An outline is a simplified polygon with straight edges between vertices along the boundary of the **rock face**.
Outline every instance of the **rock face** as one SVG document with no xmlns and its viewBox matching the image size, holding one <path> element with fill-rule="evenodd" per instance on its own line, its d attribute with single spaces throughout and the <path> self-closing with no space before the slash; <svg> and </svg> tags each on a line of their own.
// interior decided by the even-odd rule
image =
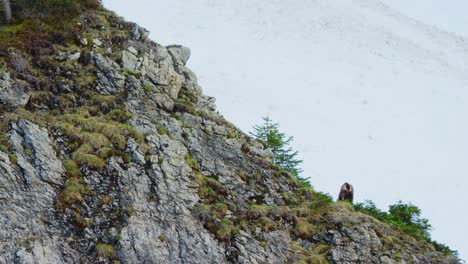
<svg viewBox="0 0 468 264">
<path fill-rule="evenodd" d="M 0 106 L 0 114 L 7 124 L 0 127 L 0 263 L 414 263 L 460 263 L 455 257 L 438 252 L 428 243 L 416 240 L 366 215 L 355 212 L 348 204 L 333 203 L 323 195 L 309 188 L 302 188 L 295 178 L 272 163 L 273 153 L 237 129 L 217 113 L 213 98 L 203 95 L 194 74 L 186 66 L 191 50 L 182 46 L 162 46 L 147 40 L 149 32 L 104 11 L 97 13 L 91 10 L 79 16 L 82 36 L 73 36 L 81 50 L 67 50 L 67 43 L 50 43 L 49 50 L 34 53 L 17 49 L 25 61 L 35 61 L 35 69 L 22 69 L 20 74 L 14 66 L 0 72 L 0 104 L 18 109 L 10 112 Z M 14 85 L 20 82 L 40 90 L 29 95 Z M 92 36 L 93 45 L 89 45 L 86 36 Z"/>
<path fill-rule="evenodd" d="M 15 84 L 8 73 L 5 72 L 0 74 L 0 105 L 5 105 L 14 107 L 18 106 L 22 106 L 26 105 L 29 99 L 29 96 L 16 86 Z"/>
<path fill-rule="evenodd" d="M 11 138 L 17 162 L 13 162 L 7 154 L 0 151 L 0 208 L 1 212 L 0 217 L 1 228 L 0 233 L 0 263 L 73 263 L 78 260 L 79 254 L 69 246 L 66 240 L 67 237 L 62 235 L 61 226 L 55 215 L 54 205 L 56 197 L 56 184 L 60 184 L 63 170 L 60 162 L 56 156 L 46 131 L 27 121 L 21 120 L 12 131 Z M 28 153 L 24 147 L 32 149 L 32 153 Z"/>
</svg>

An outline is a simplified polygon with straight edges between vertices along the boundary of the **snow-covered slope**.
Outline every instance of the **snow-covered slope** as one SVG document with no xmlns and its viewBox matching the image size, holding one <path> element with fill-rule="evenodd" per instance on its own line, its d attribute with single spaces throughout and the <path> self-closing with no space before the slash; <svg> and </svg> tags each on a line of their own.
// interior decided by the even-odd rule
<svg viewBox="0 0 468 264">
<path fill-rule="evenodd" d="M 357 200 L 372 199 L 382 208 L 399 200 L 413 202 L 421 208 L 434 227 L 433 237 L 460 251 L 462 258 L 468 254 L 468 248 L 462 227 L 468 222 L 468 215 L 464 209 L 468 200 L 468 168 L 465 161 L 468 156 L 468 41 L 464 39 L 418 22 L 402 15 L 375 0 L 307 0 L 271 1 L 255 0 L 133 1 L 134 9 L 123 0 L 108 0 L 106 5 L 131 20 L 135 20 L 152 31 L 151 38 L 163 44 L 180 43 L 191 47 L 193 55 L 189 65 L 198 74 L 205 93 L 217 97 L 221 113 L 245 130 L 261 121 L 260 116 L 269 115 L 279 122 L 286 133 L 295 137 L 295 144 L 304 160 L 304 175 L 310 176 L 312 183 L 317 189 L 335 194 L 342 182 L 349 181 L 355 185 Z"/>
</svg>

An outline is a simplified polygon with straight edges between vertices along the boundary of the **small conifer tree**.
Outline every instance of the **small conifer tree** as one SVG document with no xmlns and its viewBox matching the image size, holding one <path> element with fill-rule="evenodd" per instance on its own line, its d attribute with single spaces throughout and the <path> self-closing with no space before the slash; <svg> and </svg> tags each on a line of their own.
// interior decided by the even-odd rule
<svg viewBox="0 0 468 264">
<path fill-rule="evenodd" d="M 263 117 L 263 124 L 253 126 L 253 132 L 249 132 L 252 136 L 263 143 L 265 147 L 271 149 L 273 153 L 273 160 L 280 168 L 289 172 L 296 177 L 302 185 L 311 187 L 310 183 L 307 179 L 300 176 L 300 174 L 303 170 L 299 166 L 303 161 L 297 158 L 298 151 L 294 151 L 290 145 L 294 137 L 289 137 L 287 136 L 279 130 L 279 124 L 274 122 L 268 117 Z"/>
</svg>

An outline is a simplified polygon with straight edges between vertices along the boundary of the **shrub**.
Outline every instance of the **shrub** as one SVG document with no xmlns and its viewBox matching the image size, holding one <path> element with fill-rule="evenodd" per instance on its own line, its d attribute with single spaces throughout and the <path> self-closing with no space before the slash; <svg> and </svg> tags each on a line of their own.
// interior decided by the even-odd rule
<svg viewBox="0 0 468 264">
<path fill-rule="evenodd" d="M 421 218 L 421 211 L 417 206 L 410 204 L 412 203 L 406 204 L 400 201 L 396 204 L 389 206 L 389 212 L 382 211 L 371 201 L 368 200 L 363 203 L 359 203 L 354 205 L 355 210 L 372 216 L 381 221 L 389 224 L 395 227 L 401 231 L 417 239 L 426 241 L 432 244 L 436 250 L 445 254 L 453 255 L 457 256 L 457 252 L 452 250 L 448 247 L 435 241 L 431 240 L 431 233 L 430 235 L 431 226 L 426 218 Z"/>
</svg>

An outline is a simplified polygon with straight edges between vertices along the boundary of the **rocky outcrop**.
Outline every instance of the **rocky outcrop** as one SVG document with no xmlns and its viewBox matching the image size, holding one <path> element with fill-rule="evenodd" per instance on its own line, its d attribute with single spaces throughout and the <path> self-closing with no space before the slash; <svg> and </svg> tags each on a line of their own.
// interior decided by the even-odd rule
<svg viewBox="0 0 468 264">
<path fill-rule="evenodd" d="M 62 177 L 62 167 L 56 156 L 46 131 L 27 121 L 21 120 L 12 129 L 11 139 L 14 154 L 10 156 L 0 150 L 0 208 L 1 212 L 0 217 L 0 263 L 74 263 L 79 260 L 78 254 L 67 242 L 68 237 L 63 235 L 63 230 L 56 217 L 54 207 L 56 196 L 56 184 L 60 184 Z M 9 157 L 17 158 L 16 163 Z"/>
<path fill-rule="evenodd" d="M 102 94 L 114 94 L 123 91 L 125 83 L 125 78 L 121 71 L 121 69 L 119 65 L 113 61 L 99 53 L 93 53 L 92 55 L 93 61 L 99 71 L 97 73 L 98 81 L 97 90 Z"/>
<path fill-rule="evenodd" d="M 185 66 L 190 57 L 190 49 L 176 45 L 165 47 L 150 41 L 146 30 L 103 11 L 98 14 L 90 11 L 82 15 L 72 38 L 76 45 L 69 47 L 66 42 L 50 43 L 51 48 L 41 53 L 23 52 L 24 61 L 35 61 L 34 70 L 11 67 L 0 75 L 0 104 L 20 108 L 10 113 L 0 108 L 1 114 L 10 123 L 0 127 L 0 263 L 327 263 L 459 263 L 455 257 L 438 252 L 428 243 L 416 240 L 379 222 L 373 218 L 356 212 L 345 204 L 331 202 L 327 197 L 309 188 L 301 187 L 297 179 L 274 164 L 272 152 L 239 130 L 217 113 L 214 98 L 203 95 L 195 74 Z M 38 90 L 30 94 L 14 85 L 21 82 Z M 59 27 L 51 38 L 60 33 Z"/>
<path fill-rule="evenodd" d="M 0 105 L 4 105 L 13 107 L 26 105 L 29 99 L 29 95 L 20 89 L 10 77 L 9 73 L 3 72 L 5 73 L 0 73 Z"/>
<path fill-rule="evenodd" d="M 10 134 L 10 141 L 14 152 L 16 156 L 18 165 L 22 171 L 24 181 L 28 186 L 36 179 L 52 184 L 60 185 L 61 183 L 62 175 L 64 172 L 61 161 L 56 157 L 55 152 L 49 139 L 47 131 L 28 121 L 21 119 L 17 124 L 13 124 L 11 133 Z"/>
</svg>

